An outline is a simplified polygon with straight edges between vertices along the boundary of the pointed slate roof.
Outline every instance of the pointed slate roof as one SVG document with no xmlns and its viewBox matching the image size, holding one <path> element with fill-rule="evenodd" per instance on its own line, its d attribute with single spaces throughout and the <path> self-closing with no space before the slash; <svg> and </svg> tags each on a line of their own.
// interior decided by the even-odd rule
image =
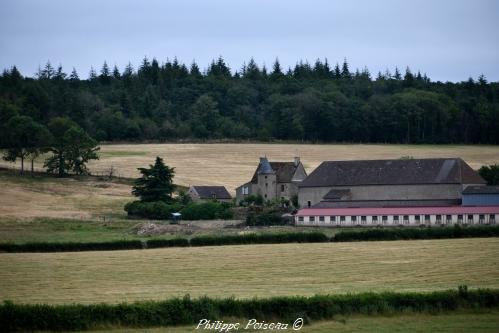
<svg viewBox="0 0 499 333">
<path fill-rule="evenodd" d="M 260 162 L 257 171 L 258 174 L 273 174 L 274 172 L 274 171 L 267 158 L 266 157 L 262 157 L 261 159 L 260 157 Z"/>
<path fill-rule="evenodd" d="M 419 184 L 485 184 L 485 181 L 465 162 L 459 158 L 432 158 L 427 159 L 387 160 L 330 161 L 325 161 L 310 174 L 299 186 L 306 187 L 345 186 L 368 185 L 396 185 Z"/>
<path fill-rule="evenodd" d="M 274 173 L 276 174 L 277 182 L 280 183 L 290 183 L 297 169 L 299 164 L 297 165 L 293 162 L 267 162 L 268 166 L 265 166 L 265 168 L 270 167 L 272 172 L 266 172 L 271 174 Z M 264 174 L 259 171 L 262 165 L 261 161 L 252 178 L 250 183 L 257 183 L 257 178 L 259 173 Z"/>
</svg>

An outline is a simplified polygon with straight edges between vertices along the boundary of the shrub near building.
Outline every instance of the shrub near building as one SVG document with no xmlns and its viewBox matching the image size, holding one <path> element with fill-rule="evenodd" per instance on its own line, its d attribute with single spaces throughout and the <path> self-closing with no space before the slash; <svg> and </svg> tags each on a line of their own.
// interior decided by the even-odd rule
<svg viewBox="0 0 499 333">
<path fill-rule="evenodd" d="M 222 203 L 214 201 L 197 203 L 184 200 L 184 196 L 180 196 L 178 200 L 172 196 L 175 186 L 173 183 L 174 169 L 165 165 L 160 157 L 157 157 L 155 163 L 148 168 L 138 168 L 142 176 L 136 180 L 132 193 L 136 196 L 140 198 L 140 200 L 132 202 L 126 204 L 124 210 L 131 216 L 141 217 L 153 219 L 169 219 L 172 213 L 181 212 L 184 219 L 191 220 L 214 219 L 229 219 L 233 217 L 233 212 L 229 203 Z"/>
</svg>

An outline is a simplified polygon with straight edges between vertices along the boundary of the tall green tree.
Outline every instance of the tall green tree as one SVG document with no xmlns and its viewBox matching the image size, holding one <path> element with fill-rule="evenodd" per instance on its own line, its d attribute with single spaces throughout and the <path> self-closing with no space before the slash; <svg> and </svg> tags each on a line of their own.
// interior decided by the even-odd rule
<svg viewBox="0 0 499 333">
<path fill-rule="evenodd" d="M 488 166 L 483 166 L 479 169 L 479 173 L 482 178 L 486 181 L 488 185 L 499 185 L 499 164 L 496 164 Z"/>
<path fill-rule="evenodd" d="M 165 165 L 162 158 L 156 156 L 155 164 L 149 166 L 149 168 L 138 168 L 142 176 L 135 181 L 135 185 L 133 187 L 132 194 L 140 198 L 141 201 L 148 202 L 162 201 L 168 203 L 173 201 L 172 194 L 175 188 L 173 182 L 174 172 L 174 168 L 171 168 Z"/>
<path fill-rule="evenodd" d="M 87 174 L 86 163 L 93 159 L 98 159 L 97 152 L 99 148 L 96 141 L 89 136 L 86 132 L 70 119 L 57 117 L 51 120 L 48 127 L 53 137 L 52 145 L 49 149 L 53 156 L 48 157 L 45 162 L 45 166 L 48 172 L 55 173 L 60 176 L 64 176 L 71 172 L 77 174 Z"/>
<path fill-rule="evenodd" d="M 21 173 L 24 173 L 24 165 L 25 159 L 31 157 L 31 171 L 33 175 L 33 164 L 34 159 L 47 150 L 51 143 L 51 136 L 46 127 L 36 122 L 32 118 L 25 116 L 15 116 L 10 118 L 5 129 L 5 142 L 4 146 L 7 148 L 3 157 L 5 161 L 15 162 L 19 157 L 21 161 Z"/>
</svg>

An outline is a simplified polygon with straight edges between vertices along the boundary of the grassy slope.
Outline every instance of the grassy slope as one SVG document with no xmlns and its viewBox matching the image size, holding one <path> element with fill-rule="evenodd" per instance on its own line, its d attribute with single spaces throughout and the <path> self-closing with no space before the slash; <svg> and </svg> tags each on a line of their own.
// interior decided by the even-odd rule
<svg viewBox="0 0 499 333">
<path fill-rule="evenodd" d="M 194 248 L 180 248 L 149 250 L 69 253 L 44 253 L 0 254 L 0 300 L 9 299 L 18 302 L 78 303 L 117 302 L 154 299 L 158 300 L 189 293 L 193 298 L 205 295 L 213 297 L 225 297 L 233 295 L 237 297 L 267 297 L 279 295 L 302 295 L 389 290 L 398 291 L 416 291 L 450 289 L 464 283 L 472 287 L 499 287 L 499 238 L 484 239 L 470 239 L 345 243 L 261 245 Z"/>
<path fill-rule="evenodd" d="M 299 332 L 306 333 L 328 333 L 332 332 L 353 333 L 453 333 L 496 333 L 499 329 L 499 310 L 494 310 L 490 311 L 449 313 L 436 315 L 420 314 L 409 314 L 393 316 L 375 316 L 377 317 L 365 316 L 339 317 L 334 321 L 327 321 L 314 323 L 308 326 L 304 326 Z M 182 333 L 189 333 L 198 332 L 201 330 L 195 330 L 193 326 L 176 327 L 145 329 L 126 329 L 106 330 L 106 332 L 145 333 L 157 333 L 161 332 Z M 247 321 L 240 320 L 241 324 Z M 91 333 L 103 332 L 101 331 L 96 331 Z"/>
<path fill-rule="evenodd" d="M 187 238 L 202 235 L 240 234 L 250 232 L 260 233 L 299 232 L 319 231 L 331 236 L 345 229 L 331 228 L 313 228 L 286 226 L 253 228 L 249 231 L 238 228 L 221 228 L 221 223 L 238 223 L 238 221 L 184 221 L 179 225 L 170 225 L 172 231 L 151 236 L 138 236 L 135 228 L 140 224 L 146 222 L 153 222 L 159 225 L 169 225 L 168 221 L 133 220 L 114 218 L 103 220 L 102 218 L 94 220 L 64 219 L 50 218 L 37 218 L 30 220 L 19 220 L 12 218 L 0 218 L 0 243 L 9 242 L 16 243 L 39 242 L 96 242 L 127 239 L 157 239 L 183 237 Z"/>
</svg>

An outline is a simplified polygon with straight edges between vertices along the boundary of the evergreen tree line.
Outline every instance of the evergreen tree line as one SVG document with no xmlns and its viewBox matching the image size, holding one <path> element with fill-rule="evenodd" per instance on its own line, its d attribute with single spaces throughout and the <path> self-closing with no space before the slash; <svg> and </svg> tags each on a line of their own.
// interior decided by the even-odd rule
<svg viewBox="0 0 499 333">
<path fill-rule="evenodd" d="M 54 68 L 49 61 L 33 78 L 22 76 L 15 66 L 3 72 L 0 78 L 0 126 L 4 126 L 12 116 L 27 116 L 39 124 L 47 126 L 54 117 L 65 117 L 72 120 L 92 137 L 100 141 L 132 141 L 155 140 L 159 141 L 232 139 L 237 140 L 285 140 L 319 142 L 450 143 L 499 143 L 499 82 L 488 82 L 483 75 L 475 80 L 471 78 L 462 82 L 435 82 L 420 72 L 413 72 L 409 69 L 389 71 L 372 76 L 368 69 L 351 70 L 347 60 L 333 66 L 326 60 L 318 60 L 312 64 L 300 62 L 285 71 L 277 59 L 270 69 L 260 66 L 252 59 L 239 70 L 233 72 L 220 56 L 202 72 L 195 62 L 188 66 L 175 60 L 163 63 L 145 58 L 136 70 L 130 63 L 121 71 L 104 63 L 99 71 L 92 69 L 87 79 L 81 79 L 74 68 L 68 76 L 61 66 Z M 4 131 L 0 127 L 0 143 L 5 142 Z"/>
</svg>

